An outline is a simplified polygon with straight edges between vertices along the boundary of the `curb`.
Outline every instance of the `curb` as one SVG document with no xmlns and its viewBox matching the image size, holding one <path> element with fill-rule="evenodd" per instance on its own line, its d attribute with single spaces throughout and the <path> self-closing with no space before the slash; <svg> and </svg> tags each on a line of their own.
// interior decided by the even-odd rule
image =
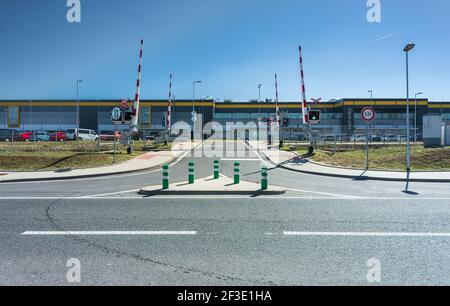
<svg viewBox="0 0 450 306">
<path fill-rule="evenodd" d="M 296 169 L 280 165 L 276 165 L 276 167 L 291 171 L 305 174 L 309 174 L 319 176 L 339 178 L 344 178 L 362 181 L 372 180 L 375 181 L 401 182 L 410 182 L 433 183 L 450 183 L 450 179 L 418 179 L 412 178 L 408 179 L 383 177 L 377 177 L 362 175 L 363 176 L 358 176 L 339 174 L 334 174 L 318 172 Z M 268 160 L 273 163 L 269 158 Z M 263 155 L 267 158 L 265 154 Z M 405 175 L 406 177 L 406 172 Z"/>
<path fill-rule="evenodd" d="M 0 185 L 6 183 L 34 182 L 56 181 L 60 181 L 78 179 L 89 178 L 104 177 L 118 175 L 134 173 L 149 171 L 160 169 L 162 164 L 154 166 L 140 169 L 129 170 L 118 172 L 105 173 L 95 174 L 80 175 L 72 176 L 59 177 L 39 178 L 23 179 L 1 180 Z M 165 163 L 172 163 L 180 157 L 176 157 Z"/>
<path fill-rule="evenodd" d="M 68 180 L 88 178 L 103 177 L 141 172 L 146 171 L 151 171 L 155 170 L 160 169 L 163 164 L 168 163 L 172 163 L 180 158 L 182 155 L 178 156 L 171 159 L 171 160 L 155 166 L 140 169 L 128 170 L 119 172 L 105 173 L 98 174 L 80 175 L 74 176 L 58 177 L 42 178 L 20 179 L 4 180 L 0 180 L 0 185 L 6 183 L 10 183 L 33 182 L 56 181 L 61 181 Z M 202 141 L 191 149 L 193 150 L 202 145 L 204 141 Z"/>
<path fill-rule="evenodd" d="M 319 172 L 297 169 L 295 169 L 281 165 L 282 164 L 277 164 L 270 159 L 264 152 L 261 152 L 267 160 L 271 162 L 275 167 L 280 168 L 291 171 L 300 173 L 326 177 L 343 178 L 364 181 L 370 180 L 377 181 L 400 182 L 409 182 L 432 183 L 450 183 L 450 179 L 433 179 L 399 178 L 380 177 L 376 177 L 364 175 L 359 176 L 340 174 L 336 174 Z M 339 169 L 339 168 L 330 167 L 330 168 Z M 405 177 L 408 174 L 404 173 Z M 327 166 L 321 165 L 327 167 Z"/>
<path fill-rule="evenodd" d="M 278 195 L 285 194 L 286 190 L 273 191 L 269 190 L 265 191 L 260 190 L 254 191 L 219 191 L 203 190 L 181 191 L 162 190 L 162 189 L 158 190 L 148 191 L 141 189 L 138 194 L 147 196 L 168 195 L 226 195 L 246 195 L 253 196 L 274 195 Z"/>
</svg>

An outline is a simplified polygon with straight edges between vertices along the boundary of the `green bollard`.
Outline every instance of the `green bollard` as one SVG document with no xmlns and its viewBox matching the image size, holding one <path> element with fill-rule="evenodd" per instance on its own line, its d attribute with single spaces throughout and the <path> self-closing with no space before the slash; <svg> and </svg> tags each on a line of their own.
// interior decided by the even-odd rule
<svg viewBox="0 0 450 306">
<path fill-rule="evenodd" d="M 194 184 L 195 180 L 195 163 L 193 162 L 189 162 L 189 168 L 188 172 L 189 170 L 188 180 L 189 184 Z"/>
<path fill-rule="evenodd" d="M 234 184 L 239 184 L 240 182 L 240 164 L 239 162 L 235 162 L 234 165 Z"/>
<path fill-rule="evenodd" d="M 164 164 L 163 167 L 163 171 L 162 176 L 163 174 L 162 186 L 163 190 L 165 190 L 169 189 L 169 166 L 168 164 Z"/>
<path fill-rule="evenodd" d="M 165 190 L 169 189 L 169 183 L 170 185 L 169 178 L 169 166 L 168 164 L 164 164 L 163 167 L 163 171 L 162 176 L 163 174 L 163 179 L 162 184 L 163 190 Z"/>
<path fill-rule="evenodd" d="M 220 164 L 219 160 L 215 160 L 214 163 L 214 178 L 215 180 L 219 179 L 220 175 Z"/>
<path fill-rule="evenodd" d="M 267 174 L 268 168 L 266 167 L 262 167 L 261 172 L 261 190 L 267 190 L 268 188 L 268 172 Z"/>
</svg>

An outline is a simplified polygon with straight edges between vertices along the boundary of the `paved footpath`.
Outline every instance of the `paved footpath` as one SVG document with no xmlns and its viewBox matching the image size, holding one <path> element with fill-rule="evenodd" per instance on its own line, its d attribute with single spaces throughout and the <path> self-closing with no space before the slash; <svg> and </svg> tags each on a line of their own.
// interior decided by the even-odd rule
<svg viewBox="0 0 450 306">
<path fill-rule="evenodd" d="M 0 172 L 0 183 L 5 182 L 39 181 L 46 180 L 57 180 L 79 178 L 95 177 L 108 175 L 129 173 L 153 169 L 159 167 L 165 163 L 169 163 L 178 158 L 183 157 L 183 155 L 190 151 L 202 142 L 196 141 L 197 142 L 190 143 L 178 144 L 176 148 L 169 151 L 149 152 L 126 162 L 110 166 L 84 169 L 75 169 L 48 171 L 22 172 Z"/>
<path fill-rule="evenodd" d="M 254 148 L 259 150 L 266 158 L 279 167 L 286 169 L 304 173 L 317 175 L 366 180 L 402 181 L 421 182 L 450 182 L 450 172 L 434 172 L 430 171 L 426 172 L 411 172 L 409 178 L 408 177 L 406 172 L 398 171 L 368 171 L 356 169 L 351 169 L 328 166 L 314 162 L 306 158 L 304 158 L 292 152 L 282 151 L 274 148 L 270 149 L 266 146 L 257 142 L 250 142 L 249 144 Z"/>
</svg>

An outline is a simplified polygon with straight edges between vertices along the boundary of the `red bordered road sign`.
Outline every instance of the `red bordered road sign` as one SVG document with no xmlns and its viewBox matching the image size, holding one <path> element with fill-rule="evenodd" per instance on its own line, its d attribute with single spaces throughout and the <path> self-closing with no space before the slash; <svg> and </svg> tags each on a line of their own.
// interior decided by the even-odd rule
<svg viewBox="0 0 450 306">
<path fill-rule="evenodd" d="M 361 113 L 361 117 L 364 121 L 368 122 L 372 122 L 376 117 L 376 114 L 375 110 L 371 107 L 364 107 Z"/>
</svg>

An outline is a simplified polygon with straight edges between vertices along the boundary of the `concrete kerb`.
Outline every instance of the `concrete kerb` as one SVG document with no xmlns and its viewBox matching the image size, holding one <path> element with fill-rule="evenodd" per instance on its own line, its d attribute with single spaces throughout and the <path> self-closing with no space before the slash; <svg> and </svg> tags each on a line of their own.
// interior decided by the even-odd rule
<svg viewBox="0 0 450 306">
<path fill-rule="evenodd" d="M 380 181 L 403 182 L 410 182 L 433 183 L 450 183 L 450 179 L 434 179 L 430 178 L 425 179 L 417 178 L 407 178 L 407 173 L 405 172 L 395 171 L 395 173 L 403 173 L 405 176 L 405 178 L 399 178 L 384 176 L 375 176 L 365 175 L 366 171 L 361 169 L 361 175 L 352 175 L 333 173 L 320 172 L 308 170 L 297 169 L 280 164 L 278 164 L 271 160 L 264 152 L 260 152 L 266 159 L 269 162 L 276 168 L 280 168 L 282 169 L 300 173 L 326 177 L 343 178 L 355 180 L 369 180 Z M 335 167 L 330 166 L 313 162 L 310 163 L 323 167 L 340 170 L 353 170 L 358 171 L 358 169 L 351 169 Z M 303 158 L 294 152 L 292 153 L 301 158 Z M 376 172 L 381 173 L 384 171 L 378 171 L 374 170 Z M 410 174 L 414 175 L 415 171 Z"/>
<path fill-rule="evenodd" d="M 118 175 L 136 173 L 148 171 L 152 171 L 160 169 L 162 165 L 157 165 L 150 167 L 146 168 L 129 170 L 121 171 L 106 173 L 93 174 L 79 175 L 59 177 L 35 178 L 23 179 L 1 180 L 0 184 L 5 183 L 13 183 L 28 182 L 51 181 L 58 181 L 78 179 L 89 178 L 104 177 Z M 175 157 L 166 163 L 172 163 L 180 157 Z"/>
<path fill-rule="evenodd" d="M 163 164 L 169 163 L 170 164 L 182 157 L 182 153 L 180 156 L 175 156 L 171 159 L 160 164 L 153 166 L 144 168 L 127 170 L 118 171 L 106 173 L 91 174 L 79 175 L 67 176 L 59 177 L 55 176 L 53 177 L 31 178 L 16 179 L 6 180 L 0 180 L 0 184 L 9 183 L 35 182 L 46 181 L 60 181 L 78 179 L 88 178 L 105 177 L 117 175 L 136 173 L 149 171 L 153 171 L 157 170 L 161 168 Z M 192 148 L 191 151 L 195 149 L 203 143 L 203 141 L 196 145 Z M 5 175 L 0 175 L 1 176 Z"/>
<path fill-rule="evenodd" d="M 195 180 L 194 184 L 189 184 L 189 182 L 175 183 L 171 184 L 169 189 L 164 189 L 157 185 L 141 188 L 139 194 L 147 196 L 168 195 L 178 195 L 176 196 L 185 195 L 246 195 L 251 196 L 274 195 L 280 195 L 286 192 L 284 188 L 272 186 L 266 190 L 262 190 L 259 185 L 260 184 L 243 181 L 238 184 L 234 183 L 234 179 L 222 176 L 217 180 L 212 176 Z"/>
<path fill-rule="evenodd" d="M 184 196 L 182 195 L 190 196 L 188 195 L 195 196 L 206 196 L 223 195 L 227 195 L 256 196 L 281 195 L 286 193 L 285 189 L 281 191 L 268 190 L 246 191 L 223 191 L 217 190 L 219 191 L 209 190 L 191 190 L 187 191 L 167 190 L 160 189 L 156 190 L 149 190 L 141 189 L 138 193 L 139 195 L 150 196 L 148 197 L 155 196 L 165 195 L 176 196 Z"/>
</svg>

